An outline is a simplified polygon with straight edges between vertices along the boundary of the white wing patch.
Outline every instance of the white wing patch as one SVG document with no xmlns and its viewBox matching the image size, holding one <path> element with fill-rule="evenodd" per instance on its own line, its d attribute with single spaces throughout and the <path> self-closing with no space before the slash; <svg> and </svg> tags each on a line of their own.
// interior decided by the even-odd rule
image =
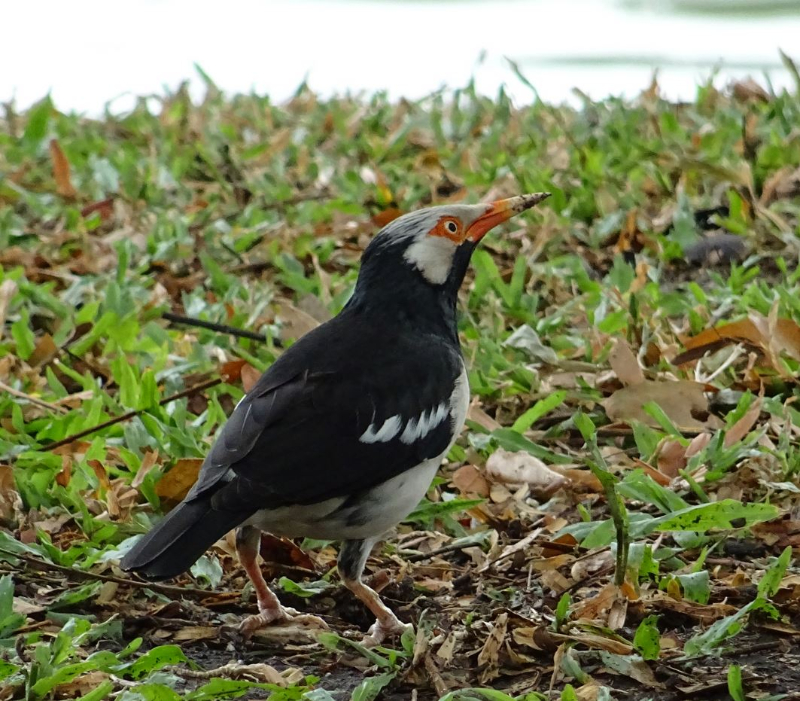
<svg viewBox="0 0 800 701">
<path fill-rule="evenodd" d="M 442 403 L 437 406 L 423 413 L 417 418 L 410 419 L 399 437 L 402 443 L 409 444 L 423 438 L 434 428 L 444 421 L 451 411 L 447 403 Z M 380 428 L 372 423 L 359 438 L 360 442 L 369 444 L 389 441 L 393 439 L 399 434 L 402 427 L 401 416 L 395 415 L 384 421 Z"/>
<path fill-rule="evenodd" d="M 401 418 L 398 414 L 385 420 L 382 425 L 377 429 L 374 423 L 369 426 L 359 439 L 360 442 L 369 444 L 390 441 L 398 434 L 402 426 Z"/>
<path fill-rule="evenodd" d="M 410 444 L 425 437 L 430 431 L 441 423 L 445 419 L 449 412 L 449 408 L 444 402 L 436 407 L 422 413 L 418 419 L 410 419 L 400 437 L 401 443 Z"/>
</svg>

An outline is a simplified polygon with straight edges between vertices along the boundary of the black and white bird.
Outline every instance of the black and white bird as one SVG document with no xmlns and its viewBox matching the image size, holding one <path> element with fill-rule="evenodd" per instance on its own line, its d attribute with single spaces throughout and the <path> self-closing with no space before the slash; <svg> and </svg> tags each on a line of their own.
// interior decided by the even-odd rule
<svg viewBox="0 0 800 701">
<path fill-rule="evenodd" d="M 133 546 L 120 565 L 149 579 L 165 579 L 184 573 L 217 540 L 236 527 L 237 554 L 257 594 L 259 614 L 245 619 L 240 627 L 247 635 L 262 626 L 300 616 L 283 606 L 265 582 L 258 563 L 261 531 L 284 536 L 343 541 L 337 565 L 342 581 L 377 617 L 364 642 L 371 646 L 406 628 L 360 578 L 371 549 L 381 536 L 411 512 L 425 495 L 437 470 L 463 428 L 469 401 L 468 379 L 459 344 L 456 311 L 457 296 L 475 246 L 490 229 L 547 198 L 549 192 L 518 196 L 486 204 L 437 206 L 403 215 L 385 226 L 366 248 L 353 295 L 339 315 L 301 338 L 276 360 L 239 404 L 220 431 L 195 484 L 184 500 Z"/>
</svg>

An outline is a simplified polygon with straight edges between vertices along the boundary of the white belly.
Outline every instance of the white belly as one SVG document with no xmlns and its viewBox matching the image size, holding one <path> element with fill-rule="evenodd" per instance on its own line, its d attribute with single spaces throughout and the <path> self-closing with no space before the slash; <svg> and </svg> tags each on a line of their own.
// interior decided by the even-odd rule
<svg viewBox="0 0 800 701">
<path fill-rule="evenodd" d="M 450 400 L 451 418 L 454 431 L 453 440 L 443 453 L 412 468 L 361 494 L 357 501 L 349 504 L 347 497 L 338 497 L 310 505 L 298 505 L 262 510 L 253 515 L 246 523 L 276 535 L 332 540 L 367 539 L 378 537 L 401 521 L 418 505 L 427 491 L 441 463 L 460 433 L 465 421 L 469 403 L 469 392 L 467 372 L 463 369 Z"/>
</svg>

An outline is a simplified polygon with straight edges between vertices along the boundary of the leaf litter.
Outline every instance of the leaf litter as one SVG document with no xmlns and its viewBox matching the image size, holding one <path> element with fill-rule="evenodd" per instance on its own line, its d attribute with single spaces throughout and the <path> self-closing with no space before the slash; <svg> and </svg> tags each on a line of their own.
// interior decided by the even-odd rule
<svg viewBox="0 0 800 701">
<path fill-rule="evenodd" d="M 656 82 L 635 101 L 588 103 L 580 110 L 541 104 L 515 108 L 503 93 L 489 101 L 466 89 L 417 103 L 376 98 L 321 99 L 304 88 L 284 106 L 253 95 L 226 99 L 202 73 L 210 92 L 195 106 L 183 89 L 101 122 L 59 112 L 48 97 L 21 116 L 8 106 L 0 135 L 0 280 L 0 697 L 211 699 L 242 695 L 289 699 L 580 698 L 728 698 L 729 681 L 755 696 L 797 691 L 800 580 L 792 554 L 800 547 L 800 417 L 796 405 L 800 347 L 798 280 L 793 234 L 800 212 L 796 183 L 798 98 L 745 81 L 722 91 L 705 84 L 693 104 L 673 105 L 660 98 Z M 227 535 L 188 574 L 171 583 L 131 581 L 116 565 L 134 538 L 187 493 L 219 424 L 285 347 L 339 310 L 352 290 L 359 254 L 377 228 L 404 212 L 426 204 L 494 198 L 532 189 L 554 192 L 546 207 L 479 251 L 462 295 L 460 330 L 474 395 L 466 428 L 424 502 L 371 554 L 368 578 L 417 633 L 369 652 L 354 642 L 370 616 L 337 582 L 335 543 L 262 537 L 263 569 L 284 604 L 324 617 L 333 631 L 320 637 L 279 625 L 243 644 L 234 628 L 256 605 Z M 721 234 L 747 243 L 743 256 L 697 256 L 697 243 Z"/>
</svg>

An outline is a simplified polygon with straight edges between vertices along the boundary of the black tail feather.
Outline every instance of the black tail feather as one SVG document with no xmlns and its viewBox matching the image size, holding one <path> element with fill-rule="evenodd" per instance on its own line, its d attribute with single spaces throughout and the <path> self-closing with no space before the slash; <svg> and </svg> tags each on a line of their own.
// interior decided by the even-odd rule
<svg viewBox="0 0 800 701">
<path fill-rule="evenodd" d="M 209 497 L 180 503 L 147 534 L 141 538 L 119 563 L 123 570 L 132 571 L 148 579 L 155 580 L 167 579 L 186 572 L 214 542 L 247 519 L 251 515 L 245 512 L 213 510 Z"/>
</svg>

